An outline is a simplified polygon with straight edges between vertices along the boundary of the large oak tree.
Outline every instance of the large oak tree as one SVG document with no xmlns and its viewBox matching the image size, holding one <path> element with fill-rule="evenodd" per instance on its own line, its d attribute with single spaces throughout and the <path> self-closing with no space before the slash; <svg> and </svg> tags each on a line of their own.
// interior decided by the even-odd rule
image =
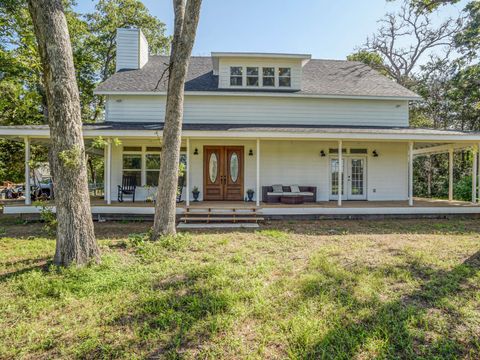
<svg viewBox="0 0 480 360">
<path fill-rule="evenodd" d="M 181 134 L 183 115 L 184 87 L 189 61 L 194 43 L 200 14 L 201 0 L 173 0 L 175 18 L 171 54 L 168 69 L 168 84 L 165 119 L 163 135 L 161 161 L 158 190 L 152 239 L 156 239 L 163 235 L 173 235 L 177 232 L 175 228 L 176 212 L 176 201 L 181 140 Z"/>
<path fill-rule="evenodd" d="M 28 6 L 32 19 L 42 65 L 44 83 L 48 109 L 48 120 L 50 128 L 51 146 L 49 155 L 56 198 L 55 202 L 58 222 L 56 250 L 54 260 L 56 265 L 84 264 L 91 260 L 98 260 L 100 253 L 95 238 L 92 217 L 91 217 L 84 144 L 83 142 L 80 100 L 75 74 L 72 51 L 67 23 L 61 0 L 28 0 Z"/>
</svg>

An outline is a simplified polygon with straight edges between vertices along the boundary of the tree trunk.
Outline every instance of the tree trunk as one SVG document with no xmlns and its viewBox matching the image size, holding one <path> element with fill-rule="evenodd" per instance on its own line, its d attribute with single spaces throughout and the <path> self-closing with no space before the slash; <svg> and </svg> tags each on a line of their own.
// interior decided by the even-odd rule
<svg viewBox="0 0 480 360">
<path fill-rule="evenodd" d="M 181 140 L 181 132 L 183 115 L 184 87 L 190 57 L 193 46 L 200 13 L 201 0 L 186 0 L 174 0 L 175 21 L 171 55 L 170 57 L 168 87 L 163 135 L 159 181 L 152 239 L 156 239 L 163 235 L 175 235 L 176 200 L 178 181 L 179 163 Z"/>
<path fill-rule="evenodd" d="M 33 22 L 43 69 L 43 74 L 48 107 L 48 119 L 50 128 L 51 144 L 50 165 L 54 175 L 55 200 L 58 224 L 56 248 L 54 263 L 58 265 L 84 264 L 91 260 L 98 260 L 100 253 L 95 238 L 90 206 L 84 144 L 83 139 L 79 94 L 75 76 L 72 52 L 66 20 L 61 0 L 28 0 L 29 9 Z"/>
</svg>

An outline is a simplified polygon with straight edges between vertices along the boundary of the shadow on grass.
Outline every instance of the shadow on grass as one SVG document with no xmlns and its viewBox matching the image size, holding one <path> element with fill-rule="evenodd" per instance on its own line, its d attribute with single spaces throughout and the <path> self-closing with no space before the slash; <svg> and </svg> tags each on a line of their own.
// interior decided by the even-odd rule
<svg viewBox="0 0 480 360">
<path fill-rule="evenodd" d="M 47 271 L 49 267 L 52 263 L 51 257 L 44 257 L 46 258 L 25 259 L 14 262 L 6 263 L 7 266 L 15 267 L 22 266 L 21 268 L 12 271 L 0 273 L 0 283 L 6 282 L 8 279 L 33 271 L 38 270 Z M 30 266 L 25 266 L 26 265 L 32 265 Z"/>
<path fill-rule="evenodd" d="M 186 274 L 178 275 L 163 280 L 153 286 L 153 290 L 130 307 L 127 312 L 115 319 L 111 325 L 135 329 L 139 337 L 145 340 L 155 338 L 157 346 L 146 357 L 150 359 L 167 358 L 177 358 L 187 351 L 195 354 L 201 350 L 203 344 L 215 334 L 227 328 L 230 322 L 229 315 L 235 303 L 241 300 L 242 295 L 234 292 L 227 286 L 223 286 L 222 274 L 215 267 L 205 266 L 193 269 Z"/>
<path fill-rule="evenodd" d="M 307 340 L 301 336 L 290 340 L 290 353 L 293 358 L 334 358 L 347 359 L 354 358 L 367 348 L 371 340 L 378 341 L 382 344 L 376 355 L 382 358 L 415 358 L 419 356 L 429 358 L 443 358 L 474 357 L 480 355 L 480 345 L 475 338 L 458 340 L 444 336 L 431 340 L 412 334 L 412 328 L 426 326 L 421 320 L 429 311 L 443 309 L 442 303 L 452 295 L 475 296 L 476 289 L 465 289 L 464 284 L 476 275 L 480 267 L 480 251 L 449 271 L 437 270 L 424 265 L 420 266 L 415 260 L 406 263 L 410 273 L 423 284 L 418 289 L 396 300 L 383 304 L 377 300 L 361 301 L 354 296 L 354 287 L 357 285 L 355 275 L 338 267 L 334 270 L 324 267 L 320 269 L 323 276 L 319 282 L 312 278 L 301 284 L 301 302 L 326 293 L 339 306 L 348 307 L 348 312 L 358 318 L 353 319 L 349 316 L 340 319 L 333 328 L 317 338 Z M 449 322 L 447 331 L 450 335 L 456 326 L 461 324 L 460 315 L 447 309 Z M 362 311 L 368 315 L 361 316 Z"/>
</svg>

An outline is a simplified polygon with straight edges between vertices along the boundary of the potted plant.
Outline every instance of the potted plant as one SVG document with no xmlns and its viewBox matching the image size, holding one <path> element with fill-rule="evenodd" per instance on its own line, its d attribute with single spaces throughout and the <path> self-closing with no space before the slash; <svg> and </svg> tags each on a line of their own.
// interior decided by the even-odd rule
<svg viewBox="0 0 480 360">
<path fill-rule="evenodd" d="M 247 191 L 248 201 L 251 202 L 253 201 L 254 191 L 253 189 L 248 189 Z"/>
<path fill-rule="evenodd" d="M 197 186 L 195 186 L 192 191 L 192 194 L 195 202 L 198 202 L 198 199 L 200 192 Z"/>
</svg>

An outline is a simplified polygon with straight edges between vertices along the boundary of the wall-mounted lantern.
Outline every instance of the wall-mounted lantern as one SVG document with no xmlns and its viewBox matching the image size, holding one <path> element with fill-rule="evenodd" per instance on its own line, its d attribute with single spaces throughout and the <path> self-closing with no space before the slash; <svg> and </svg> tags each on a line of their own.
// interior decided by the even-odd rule
<svg viewBox="0 0 480 360">
<path fill-rule="evenodd" d="M 323 157 L 327 156 L 326 155 L 324 150 L 321 150 L 320 152 L 320 156 Z"/>
<path fill-rule="evenodd" d="M 198 155 L 199 154 L 198 149 L 199 148 L 195 148 L 193 153 L 194 155 Z"/>
<path fill-rule="evenodd" d="M 373 150 L 372 153 L 373 157 L 378 157 L 379 155 L 377 151 L 375 150 Z"/>
</svg>

